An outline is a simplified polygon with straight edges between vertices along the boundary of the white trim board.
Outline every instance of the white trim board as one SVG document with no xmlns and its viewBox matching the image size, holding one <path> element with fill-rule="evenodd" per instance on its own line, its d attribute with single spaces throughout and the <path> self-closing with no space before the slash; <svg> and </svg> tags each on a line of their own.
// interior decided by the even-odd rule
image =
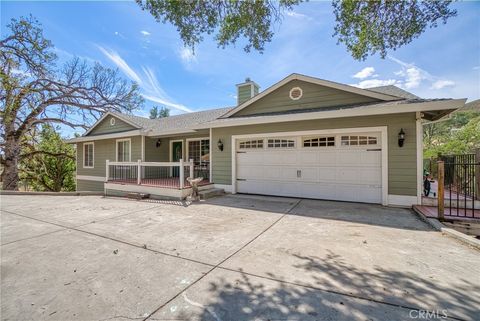
<svg viewBox="0 0 480 321">
<path fill-rule="evenodd" d="M 76 178 L 78 180 L 95 181 L 101 182 L 105 182 L 105 177 L 96 176 L 82 175 L 77 175 Z"/>
<path fill-rule="evenodd" d="M 423 184 L 423 128 L 421 116 L 421 112 L 416 112 L 416 146 L 417 168 L 417 204 L 422 204 Z"/>
<path fill-rule="evenodd" d="M 267 137 L 303 136 L 332 134 L 353 133 L 376 132 L 381 134 L 382 164 L 382 205 L 388 205 L 388 134 L 387 126 L 379 126 L 377 127 L 344 128 L 318 130 L 287 132 L 263 133 L 258 134 L 232 135 L 231 140 L 231 156 L 232 170 L 231 174 L 232 184 L 232 194 L 236 194 L 236 149 L 236 140 L 244 138 Z"/>
<path fill-rule="evenodd" d="M 388 196 L 388 205 L 393 206 L 397 206 L 410 207 L 413 205 L 417 205 L 417 196 L 396 195 L 390 194 Z"/>
<path fill-rule="evenodd" d="M 308 112 L 267 116 L 243 117 L 223 119 L 219 119 L 196 126 L 195 129 L 215 128 L 259 124 L 286 122 L 308 120 L 366 116 L 395 114 L 428 111 L 453 110 L 460 108 L 465 104 L 466 99 L 454 99 L 450 100 L 433 101 L 420 103 L 400 104 L 401 105 L 387 103 L 376 105 L 371 105 L 359 107 L 335 110 Z"/>
<path fill-rule="evenodd" d="M 103 135 L 80 137 L 65 140 L 68 144 L 69 143 L 75 144 L 73 143 L 87 142 L 99 140 L 128 137 L 141 135 L 144 133 L 140 130 L 133 130 L 129 131 L 121 132 Z"/>
</svg>

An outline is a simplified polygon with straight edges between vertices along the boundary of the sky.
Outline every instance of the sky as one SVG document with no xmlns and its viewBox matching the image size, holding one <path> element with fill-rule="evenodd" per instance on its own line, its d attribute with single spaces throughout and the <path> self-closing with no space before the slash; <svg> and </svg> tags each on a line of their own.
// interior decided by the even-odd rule
<svg viewBox="0 0 480 321">
<path fill-rule="evenodd" d="M 135 111 L 137 115 L 146 116 L 153 105 L 167 106 L 175 114 L 236 105 L 236 85 L 249 77 L 265 89 L 292 73 L 298 73 L 366 88 L 383 85 L 396 85 L 424 98 L 466 98 L 470 101 L 480 98 L 480 10 L 480 2 L 458 2 L 453 5 L 458 11 L 458 16 L 450 19 L 446 24 L 427 31 L 411 43 L 389 54 L 384 60 L 378 54 L 363 61 L 355 61 L 343 46 L 333 38 L 334 18 L 331 2 L 321 2 L 313 1 L 301 4 L 285 14 L 282 23 L 275 26 L 273 41 L 267 44 L 263 53 L 244 51 L 242 42 L 224 49 L 218 47 L 212 36 L 206 35 L 204 41 L 196 47 L 194 52 L 184 46 L 175 28 L 169 24 L 159 23 L 147 12 L 141 10 L 136 3 L 127 1 L 83 2 L 58 1 L 54 2 L 10 2 L 1 1 L 1 38 L 7 31 L 5 27 L 11 19 L 32 14 L 42 23 L 45 36 L 53 42 L 55 50 L 61 61 L 77 56 L 92 63 L 96 61 L 113 68 L 119 68 L 124 77 L 138 82 L 146 102 L 142 109 Z"/>
</svg>

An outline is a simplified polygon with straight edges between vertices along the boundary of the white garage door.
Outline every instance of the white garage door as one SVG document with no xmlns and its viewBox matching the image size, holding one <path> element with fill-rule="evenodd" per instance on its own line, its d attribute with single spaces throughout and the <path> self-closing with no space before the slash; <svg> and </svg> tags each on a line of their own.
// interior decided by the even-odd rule
<svg viewBox="0 0 480 321">
<path fill-rule="evenodd" d="M 237 192 L 244 193 L 285 196 L 374 203 L 382 203 L 382 168 L 381 137 L 380 133 L 355 133 L 350 134 L 284 137 L 271 137 L 248 139 L 240 139 L 236 141 L 236 172 Z"/>
</svg>

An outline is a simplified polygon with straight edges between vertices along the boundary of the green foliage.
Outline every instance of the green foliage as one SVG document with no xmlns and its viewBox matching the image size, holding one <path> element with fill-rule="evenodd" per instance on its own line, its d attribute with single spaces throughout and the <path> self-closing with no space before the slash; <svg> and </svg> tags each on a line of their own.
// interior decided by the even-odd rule
<svg viewBox="0 0 480 321">
<path fill-rule="evenodd" d="M 457 112 L 448 120 L 442 122 L 427 124 L 424 127 L 424 158 L 436 158 L 441 155 L 473 153 L 476 149 L 480 148 L 480 112 L 469 111 L 467 112 Z"/>
<path fill-rule="evenodd" d="M 150 109 L 150 114 L 149 118 L 152 119 L 156 119 L 160 118 L 169 117 L 170 115 L 170 109 L 166 108 L 168 107 L 163 107 L 157 108 L 159 107 L 155 106 Z"/>
<path fill-rule="evenodd" d="M 394 1 L 384 0 L 380 1 L 334 0 L 333 6 L 337 24 L 334 29 L 339 42 L 344 44 L 355 59 L 363 60 L 368 56 L 378 52 L 383 59 L 387 54 L 387 50 L 395 50 L 417 38 L 428 28 L 437 27 L 439 22 L 446 23 L 447 19 L 457 15 L 457 11 L 450 8 L 451 1 L 436 1 L 432 0 L 410 1 Z"/>
<path fill-rule="evenodd" d="M 55 192 L 66 191 L 75 191 L 75 151 L 73 146 L 65 143 L 62 138 L 51 125 L 44 124 L 38 134 L 35 134 L 30 138 L 35 139 L 30 145 L 24 147 L 22 153 L 22 160 L 20 164 L 21 171 L 20 178 L 31 188 L 36 191 L 51 191 Z"/>
<path fill-rule="evenodd" d="M 246 0 L 242 1 L 222 0 L 211 1 L 199 0 L 182 1 L 172 0 L 136 0 L 142 9 L 149 11 L 158 22 L 170 22 L 176 27 L 185 45 L 192 48 L 203 40 L 203 35 L 217 32 L 215 38 L 219 46 L 223 47 L 236 43 L 239 37 L 247 38 L 247 43 L 243 49 L 248 52 L 253 48 L 258 51 L 262 52 L 266 43 L 271 41 L 274 24 L 280 22 L 283 10 L 290 10 L 302 0 L 268 0 L 263 1 L 257 0 Z"/>
<path fill-rule="evenodd" d="M 213 1 L 197 0 L 184 1 L 172 0 L 136 0 L 142 9 L 149 11 L 156 20 L 163 23 L 167 22 L 173 24 L 177 29 L 184 45 L 194 49 L 196 45 L 202 41 L 205 34 L 209 35 L 216 32 L 215 39 L 220 47 L 235 44 L 240 37 L 246 39 L 245 51 L 249 52 L 252 48 L 262 53 L 266 43 L 270 42 L 274 34 L 274 27 L 280 23 L 286 10 L 291 10 L 305 0 L 217 0 Z M 404 0 L 371 0 L 367 1 L 349 0 L 333 0 L 333 9 L 336 19 L 334 34 L 338 38 L 338 42 L 346 45 L 347 49 L 355 59 L 360 60 L 379 52 L 382 57 L 386 56 L 388 50 L 395 50 L 417 38 L 428 28 L 436 27 L 439 22 L 446 23 L 447 19 L 457 15 L 456 10 L 450 8 L 451 1 L 421 0 L 410 1 Z"/>
</svg>

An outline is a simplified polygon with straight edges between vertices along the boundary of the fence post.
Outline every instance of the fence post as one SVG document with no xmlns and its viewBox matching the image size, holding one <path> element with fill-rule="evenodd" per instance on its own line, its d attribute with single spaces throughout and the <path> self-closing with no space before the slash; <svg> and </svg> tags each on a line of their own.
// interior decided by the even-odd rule
<svg viewBox="0 0 480 321">
<path fill-rule="evenodd" d="M 180 185 L 180 189 L 183 189 L 184 187 L 184 179 L 185 181 L 184 172 L 184 163 L 183 159 L 180 159 L 179 161 L 180 165 L 179 172 Z"/>
<path fill-rule="evenodd" d="M 445 220 L 444 219 L 444 198 L 445 194 L 444 187 L 444 161 L 439 161 L 437 162 L 438 168 L 438 176 L 437 180 L 438 184 L 438 192 L 437 190 L 438 198 L 438 203 L 437 207 L 438 211 L 438 219 L 441 221 Z"/>
<path fill-rule="evenodd" d="M 141 160 L 139 160 L 141 159 L 137 160 L 137 184 L 140 185 L 141 183 Z"/>
<path fill-rule="evenodd" d="M 194 178 L 194 168 L 193 159 L 191 159 L 189 160 L 190 166 L 189 164 L 190 169 L 190 173 L 189 174 L 192 179 Z"/>
<path fill-rule="evenodd" d="M 109 178 L 109 161 L 107 158 L 106 163 L 106 175 L 105 182 L 108 182 Z"/>
<path fill-rule="evenodd" d="M 477 165 L 474 165 L 475 171 L 475 177 L 476 185 L 475 187 L 476 191 L 475 196 L 476 194 L 476 199 L 480 200 L 480 148 L 477 148 L 475 154 L 475 159 L 474 163 Z"/>
</svg>

